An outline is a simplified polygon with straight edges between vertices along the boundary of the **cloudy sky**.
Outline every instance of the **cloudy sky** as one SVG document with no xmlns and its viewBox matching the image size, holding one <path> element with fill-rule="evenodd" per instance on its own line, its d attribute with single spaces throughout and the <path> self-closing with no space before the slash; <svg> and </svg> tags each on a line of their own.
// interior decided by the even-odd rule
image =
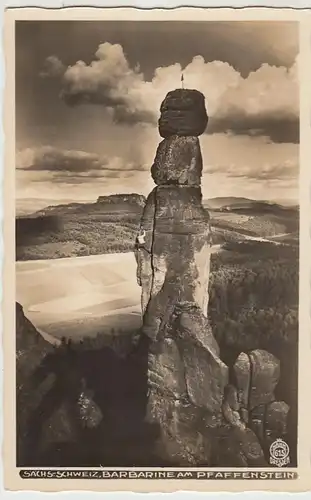
<svg viewBox="0 0 311 500">
<path fill-rule="evenodd" d="M 136 192 L 147 194 L 153 186 L 149 171 L 160 138 L 156 127 L 160 104 L 168 91 L 180 86 L 180 77 L 183 70 L 186 87 L 196 88 L 204 93 L 210 120 L 205 134 L 200 138 L 204 162 L 203 193 L 205 198 L 219 196 L 243 196 L 259 199 L 298 199 L 299 95 L 297 68 L 298 30 L 296 23 L 254 22 L 187 22 L 108 22 L 80 21 L 38 22 L 19 21 L 16 26 L 16 172 L 17 198 L 20 204 L 34 198 L 39 205 L 64 200 L 94 200 L 100 195 L 121 192 Z"/>
</svg>

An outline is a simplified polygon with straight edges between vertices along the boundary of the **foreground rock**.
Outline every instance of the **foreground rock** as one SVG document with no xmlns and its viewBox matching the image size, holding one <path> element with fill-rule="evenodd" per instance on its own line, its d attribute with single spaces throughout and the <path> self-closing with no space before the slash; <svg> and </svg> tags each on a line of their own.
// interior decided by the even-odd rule
<svg viewBox="0 0 311 500">
<path fill-rule="evenodd" d="M 63 442 L 77 442 L 84 428 L 89 429 L 97 427 L 102 419 L 101 411 L 92 399 L 92 392 L 88 389 L 82 376 L 78 360 L 69 345 L 52 344 L 45 339 L 25 316 L 21 305 L 16 302 L 16 344 L 17 432 L 17 465 L 22 466 L 37 466 L 38 455 L 52 443 Z"/>
<path fill-rule="evenodd" d="M 256 448 L 261 447 L 263 453 L 268 457 L 270 444 L 277 439 L 286 439 L 287 433 L 287 423 L 289 408 L 285 402 L 276 401 L 274 392 L 280 378 L 280 364 L 278 359 L 267 351 L 257 349 L 247 353 L 240 353 L 233 367 L 234 377 L 234 383 L 227 385 L 223 405 L 223 413 L 225 420 L 229 425 L 228 429 L 235 429 L 239 436 Z M 226 436 L 227 444 L 229 449 L 234 440 L 233 435 L 229 431 Z M 260 454 L 258 465 L 262 459 Z"/>
<path fill-rule="evenodd" d="M 16 397 L 17 411 L 16 415 L 17 419 L 17 462 L 23 464 L 28 454 L 28 447 L 29 419 L 31 414 L 39 404 L 43 396 L 50 388 L 54 380 L 49 377 L 39 389 L 38 384 L 34 377 L 35 372 L 39 369 L 46 356 L 53 354 L 55 347 L 44 339 L 31 323 L 25 316 L 21 305 L 16 302 Z"/>
<path fill-rule="evenodd" d="M 168 324 L 160 333 L 161 339 L 155 342 L 149 354 L 148 377 L 150 391 L 147 412 L 148 422 L 156 422 L 160 429 L 157 452 L 165 459 L 175 460 L 177 464 L 209 464 L 211 457 L 213 430 L 222 420 L 221 411 L 224 389 L 228 381 L 228 369 L 218 356 L 218 347 L 209 329 L 201 331 L 197 337 L 189 327 L 190 322 L 194 322 L 194 332 L 196 318 L 200 318 L 197 329 L 201 328 L 203 319 L 197 308 L 193 305 L 193 314 L 191 309 L 187 312 L 176 309 Z"/>
</svg>

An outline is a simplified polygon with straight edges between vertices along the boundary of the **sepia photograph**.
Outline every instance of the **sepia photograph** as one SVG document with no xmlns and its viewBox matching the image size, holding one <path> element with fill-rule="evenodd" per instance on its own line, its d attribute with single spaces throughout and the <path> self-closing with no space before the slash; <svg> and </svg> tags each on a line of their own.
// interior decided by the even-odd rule
<svg viewBox="0 0 311 500">
<path fill-rule="evenodd" d="M 50 16 L 46 14 L 12 21 L 9 89 L 15 105 L 9 134 L 12 153 L 7 169 L 13 174 L 6 191 L 12 207 L 11 231 L 14 236 L 10 284 L 14 289 L 6 303 L 11 305 L 14 324 L 6 333 L 10 348 L 10 381 L 16 391 L 14 406 L 4 405 L 14 424 L 14 465 L 21 479 L 40 478 L 95 478 L 95 469 L 102 479 L 134 477 L 138 479 L 159 479 L 159 469 L 166 475 L 163 479 L 299 479 L 301 431 L 301 345 L 301 301 L 300 297 L 302 136 L 301 119 L 301 23 L 290 18 L 222 17 L 217 20 L 173 15 L 98 17 Z"/>
<path fill-rule="evenodd" d="M 17 21 L 15 29 L 16 155 L 16 280 L 17 466 L 90 467 L 175 467 L 186 466 L 243 467 L 286 466 L 297 465 L 297 386 L 299 219 L 299 88 L 297 74 L 298 24 L 294 22 L 241 22 Z M 271 452 L 273 442 L 278 452 Z"/>
</svg>

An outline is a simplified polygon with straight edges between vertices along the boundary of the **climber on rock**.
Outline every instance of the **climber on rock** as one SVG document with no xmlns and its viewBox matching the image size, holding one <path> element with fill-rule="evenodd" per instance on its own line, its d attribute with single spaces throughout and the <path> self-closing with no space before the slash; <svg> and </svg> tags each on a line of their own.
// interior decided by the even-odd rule
<svg viewBox="0 0 311 500">
<path fill-rule="evenodd" d="M 145 238 L 146 234 L 145 230 L 141 230 L 138 235 L 137 238 L 136 243 L 137 241 L 137 246 L 139 247 L 144 246 L 145 242 Z"/>
</svg>

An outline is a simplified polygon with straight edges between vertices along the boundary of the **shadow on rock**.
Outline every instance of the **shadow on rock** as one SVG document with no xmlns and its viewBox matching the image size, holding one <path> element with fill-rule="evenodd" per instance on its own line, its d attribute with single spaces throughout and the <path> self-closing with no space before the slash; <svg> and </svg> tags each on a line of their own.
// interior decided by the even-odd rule
<svg viewBox="0 0 311 500">
<path fill-rule="evenodd" d="M 147 400 L 147 362 L 148 340 L 142 336 L 139 342 L 126 359 L 120 357 L 111 349 L 106 347 L 98 350 L 90 350 L 76 349 L 70 345 L 63 346 L 45 358 L 34 373 L 33 378 L 37 385 L 49 373 L 53 372 L 55 376 L 54 384 L 44 395 L 35 410 L 30 413 L 27 426 L 27 434 L 24 440 L 24 458 L 19 465 L 28 466 L 126 466 L 164 466 L 169 464 L 159 462 L 153 454 L 153 443 L 157 436 L 157 428 L 144 422 Z M 81 395 L 88 390 L 91 395 L 81 406 Z M 62 439 L 64 434 L 59 428 L 67 427 L 66 439 Z M 61 418 L 60 408 L 65 409 Z M 50 435 L 51 431 L 56 435 L 53 439 Z M 84 415 L 89 412 L 88 420 Z"/>
</svg>

